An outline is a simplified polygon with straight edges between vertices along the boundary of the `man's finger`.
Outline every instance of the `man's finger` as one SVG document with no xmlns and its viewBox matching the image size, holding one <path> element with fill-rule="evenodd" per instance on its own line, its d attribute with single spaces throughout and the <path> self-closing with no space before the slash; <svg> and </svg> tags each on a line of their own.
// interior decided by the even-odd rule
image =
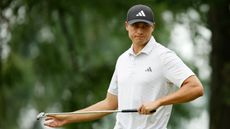
<svg viewBox="0 0 230 129">
<path fill-rule="evenodd" d="M 45 121 L 44 124 L 46 126 L 47 126 L 51 127 L 53 122 L 53 120 L 47 120 L 49 121 Z"/>
<path fill-rule="evenodd" d="M 141 108 L 140 112 L 141 114 L 145 114 L 146 112 L 144 105 L 142 105 Z"/>
<path fill-rule="evenodd" d="M 46 121 L 54 119 L 54 117 L 46 117 L 45 120 Z"/>
</svg>

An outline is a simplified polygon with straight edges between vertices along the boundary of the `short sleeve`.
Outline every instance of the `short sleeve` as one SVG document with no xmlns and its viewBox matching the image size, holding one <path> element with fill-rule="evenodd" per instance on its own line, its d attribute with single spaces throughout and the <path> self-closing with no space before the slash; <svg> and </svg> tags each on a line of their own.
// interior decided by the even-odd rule
<svg viewBox="0 0 230 129">
<path fill-rule="evenodd" d="M 160 55 L 161 60 L 163 65 L 163 73 L 164 75 L 167 79 L 168 80 L 177 86 L 180 87 L 184 81 L 186 79 L 194 74 L 190 68 L 186 65 L 184 63 L 173 51 L 169 50 Z"/>
<path fill-rule="evenodd" d="M 117 71 L 115 67 L 115 69 L 111 80 L 108 90 L 108 92 L 114 95 L 118 95 L 118 90 L 117 77 Z"/>
</svg>

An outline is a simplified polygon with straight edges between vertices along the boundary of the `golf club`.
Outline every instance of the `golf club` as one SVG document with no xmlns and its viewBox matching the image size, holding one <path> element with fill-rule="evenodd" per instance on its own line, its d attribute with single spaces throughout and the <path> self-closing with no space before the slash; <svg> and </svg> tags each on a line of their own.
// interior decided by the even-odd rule
<svg viewBox="0 0 230 129">
<path fill-rule="evenodd" d="M 54 113 L 48 113 L 42 112 L 37 115 L 37 120 L 41 120 L 39 119 L 44 118 L 48 115 L 64 115 L 79 114 L 88 114 L 103 113 L 129 113 L 138 112 L 138 110 L 136 109 L 127 109 L 123 110 L 106 110 L 90 111 L 82 111 L 70 112 Z M 157 112 L 156 111 L 156 110 L 152 110 L 151 113 Z"/>
</svg>

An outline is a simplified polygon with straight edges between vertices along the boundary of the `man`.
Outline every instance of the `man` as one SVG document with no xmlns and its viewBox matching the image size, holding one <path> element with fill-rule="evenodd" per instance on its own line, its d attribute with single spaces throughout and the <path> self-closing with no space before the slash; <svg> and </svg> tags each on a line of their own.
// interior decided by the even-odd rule
<svg viewBox="0 0 230 129">
<path fill-rule="evenodd" d="M 118 58 L 113 76 L 105 99 L 91 106 L 79 111 L 107 110 L 122 109 L 138 109 L 138 113 L 118 113 L 116 117 L 116 123 L 114 129 L 166 129 L 168 121 L 169 120 L 173 104 L 177 104 L 187 102 L 195 99 L 203 95 L 203 87 L 199 80 L 195 75 L 181 60 L 174 52 L 157 43 L 152 35 L 155 28 L 153 13 L 149 7 L 144 5 L 135 5 L 128 10 L 127 19 L 125 23 L 126 29 L 132 42 L 132 46 Z M 101 118 L 110 113 L 103 113 L 99 114 L 90 114 L 56 115 L 48 116 L 45 120 L 45 125 L 51 127 L 59 127 L 69 123 L 88 121 Z M 178 91 L 173 91 L 173 84 L 179 87 Z M 151 113 L 151 111 L 156 109 L 156 113 Z"/>
</svg>

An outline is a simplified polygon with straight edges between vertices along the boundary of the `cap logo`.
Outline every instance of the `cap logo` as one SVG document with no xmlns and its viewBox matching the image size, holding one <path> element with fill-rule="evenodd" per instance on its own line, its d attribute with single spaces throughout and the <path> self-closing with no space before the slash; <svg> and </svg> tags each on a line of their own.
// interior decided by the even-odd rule
<svg viewBox="0 0 230 129">
<path fill-rule="evenodd" d="M 142 10 L 135 15 L 138 16 L 145 17 L 146 16 L 143 10 Z"/>
</svg>

